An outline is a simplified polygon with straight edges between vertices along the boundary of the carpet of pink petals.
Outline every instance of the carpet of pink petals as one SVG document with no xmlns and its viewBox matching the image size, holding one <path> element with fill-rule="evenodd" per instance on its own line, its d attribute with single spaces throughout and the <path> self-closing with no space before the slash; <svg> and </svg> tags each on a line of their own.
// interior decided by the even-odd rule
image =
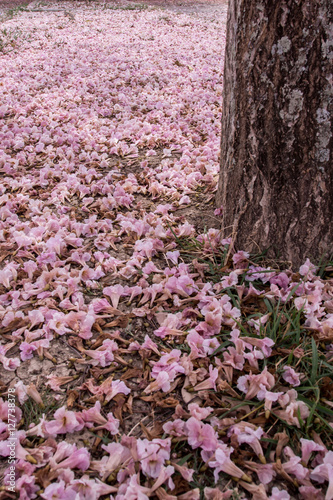
<svg viewBox="0 0 333 500">
<path fill-rule="evenodd" d="M 214 227 L 199 234 L 183 214 L 201 195 L 212 201 L 218 175 L 225 9 L 218 18 L 202 18 L 159 9 L 137 10 L 78 8 L 70 16 L 60 12 L 22 12 L 2 25 L 21 34 L 15 45 L 1 55 L 0 76 L 0 361 L 1 365 L 0 450 L 4 465 L 1 498 L 17 498 L 6 487 L 6 460 L 10 456 L 7 391 L 16 389 L 16 484 L 18 499 L 96 500 L 100 498 L 117 500 L 174 499 L 185 500 L 243 498 L 286 500 L 290 498 L 333 499 L 333 455 L 316 431 L 310 439 L 300 438 L 297 450 L 288 445 L 289 436 L 305 425 L 311 409 L 299 396 L 298 387 L 307 381 L 298 366 L 305 352 L 301 344 L 280 358 L 276 370 L 270 369 L 269 359 L 277 355 L 275 342 L 265 334 L 271 315 L 258 312 L 248 319 L 232 298 L 235 293 L 245 305 L 254 300 L 289 303 L 304 312 L 304 326 L 325 339 L 333 329 L 332 284 L 319 278 L 315 267 L 307 260 L 297 275 L 255 267 L 246 251 L 228 252 L 230 239 L 224 239 Z M 225 249 L 227 256 L 224 274 L 218 282 L 209 279 L 206 262 Z M 184 249 L 188 240 L 201 246 L 196 259 Z M 36 421 L 28 413 L 35 407 L 40 409 Z M 281 421 L 290 433 L 281 432 Z"/>
</svg>

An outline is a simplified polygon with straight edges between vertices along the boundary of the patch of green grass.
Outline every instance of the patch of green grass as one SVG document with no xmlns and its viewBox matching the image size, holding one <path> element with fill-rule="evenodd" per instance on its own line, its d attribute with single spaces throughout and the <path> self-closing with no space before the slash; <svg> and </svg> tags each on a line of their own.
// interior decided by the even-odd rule
<svg viewBox="0 0 333 500">
<path fill-rule="evenodd" d="M 149 5 L 141 3 L 137 3 L 139 4 L 131 4 L 123 6 L 124 5 L 119 5 L 109 6 L 111 5 L 106 6 L 107 9 L 116 10 L 134 11 L 138 10 L 141 11 L 151 9 L 151 8 Z"/>
<path fill-rule="evenodd" d="M 279 391 L 279 384 L 289 385 L 283 378 L 284 366 L 290 366 L 301 375 L 301 385 L 294 387 L 298 394 L 297 399 L 304 402 L 309 407 L 309 414 L 304 420 L 298 413 L 299 428 L 289 425 L 272 411 L 269 423 L 273 424 L 274 429 L 269 438 L 277 432 L 287 431 L 290 436 L 290 446 L 299 452 L 299 442 L 301 438 L 312 439 L 313 431 L 326 438 L 325 443 L 333 443 L 333 408 L 324 403 L 331 398 L 323 392 L 323 387 L 331 382 L 333 389 L 333 373 L 331 365 L 326 359 L 325 345 L 317 340 L 315 332 L 306 326 L 306 317 L 303 307 L 296 307 L 294 300 L 298 295 L 299 286 L 303 284 L 303 278 L 299 276 L 299 282 L 292 288 L 287 297 L 279 299 L 253 295 L 249 300 L 242 301 L 235 286 L 223 289 L 220 293 L 229 295 L 233 306 L 241 310 L 241 317 L 236 320 L 237 327 L 243 335 L 263 338 L 268 337 L 274 341 L 272 355 L 259 362 L 259 370 L 266 366 L 269 371 L 275 375 L 276 383 L 274 391 Z M 177 237 L 172 227 L 169 227 L 185 262 L 189 264 L 195 259 L 204 266 L 204 282 L 218 283 L 233 270 L 229 248 L 215 249 L 209 242 L 207 234 L 205 244 L 192 237 Z M 273 274 L 289 268 L 288 263 L 267 258 L 267 251 L 257 255 L 250 255 L 249 263 L 264 268 L 263 273 L 269 273 L 268 266 Z M 248 287 L 252 284 L 256 289 L 266 293 L 270 291 L 270 282 L 264 283 L 258 278 L 254 281 L 248 280 L 248 267 L 239 274 L 238 284 Z M 261 402 L 247 401 L 242 393 L 236 406 L 226 410 L 220 417 L 224 418 L 243 406 L 250 405 L 254 410 L 253 418 L 263 412 Z M 332 258 L 320 261 L 317 274 L 321 279 L 331 279 L 333 274 L 333 261 Z M 230 344 L 230 331 L 227 326 L 217 336 L 222 343 L 213 355 L 223 360 L 223 352 Z M 257 319 L 265 314 L 269 315 L 266 323 L 261 326 L 258 333 L 247 323 L 251 319 Z M 268 454 L 273 444 L 268 443 Z"/>
<path fill-rule="evenodd" d="M 25 3 L 21 5 L 11 9 L 8 9 L 5 13 L 2 19 L 1 18 L 2 21 L 14 19 L 13 18 L 20 13 L 28 10 L 26 6 L 30 3 L 29 2 L 25 2 Z"/>
<path fill-rule="evenodd" d="M 38 424 L 43 415 L 48 419 L 52 418 L 55 411 L 63 405 L 65 401 L 65 396 L 58 400 L 54 399 L 54 395 L 51 390 L 47 389 L 41 392 L 41 396 L 44 406 L 42 407 L 30 397 L 21 407 L 23 413 L 24 423 L 24 428 L 27 429 L 31 423 Z"/>
<path fill-rule="evenodd" d="M 27 41 L 31 39 L 31 35 L 23 32 L 20 28 L 17 27 L 13 28 L 6 28 L 0 29 L 0 53 L 6 54 L 17 49 L 19 47 L 20 47 L 23 41 Z"/>
</svg>

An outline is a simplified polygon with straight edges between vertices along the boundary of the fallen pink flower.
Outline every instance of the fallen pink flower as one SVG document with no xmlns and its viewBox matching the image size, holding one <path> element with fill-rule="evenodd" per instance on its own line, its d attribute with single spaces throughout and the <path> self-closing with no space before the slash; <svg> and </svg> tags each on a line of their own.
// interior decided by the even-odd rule
<svg viewBox="0 0 333 500">
<path fill-rule="evenodd" d="M 266 462 L 260 442 L 260 440 L 264 433 L 263 429 L 259 426 L 256 430 L 255 425 L 244 422 L 240 422 L 230 427 L 228 434 L 230 436 L 234 433 L 237 437 L 238 444 L 247 443 L 251 447 L 258 457 L 263 464 L 267 463 Z"/>
<path fill-rule="evenodd" d="M 120 298 L 124 295 L 124 288 L 123 286 L 118 284 L 119 285 L 110 286 L 103 289 L 103 294 L 109 297 L 110 297 L 112 305 L 115 309 L 117 309 L 119 302 Z"/>
<path fill-rule="evenodd" d="M 152 382 L 145 388 L 144 392 L 148 394 L 149 394 L 156 391 L 161 390 L 164 392 L 168 392 L 169 391 L 171 387 L 170 380 L 172 379 L 172 375 L 165 371 L 160 371 L 157 375 L 155 380 Z"/>
<path fill-rule="evenodd" d="M 228 500 L 232 497 L 233 493 L 233 490 L 230 490 L 222 491 L 217 487 L 213 488 L 206 487 L 204 490 L 205 500 Z"/>
<path fill-rule="evenodd" d="M 52 499 L 71 500 L 75 500 L 77 493 L 70 486 L 68 487 L 62 479 L 58 482 L 52 483 L 47 486 L 44 491 L 41 495 L 42 498 L 46 500 Z"/>
<path fill-rule="evenodd" d="M 55 455 L 50 460 L 50 464 L 51 468 L 57 470 L 57 469 L 76 468 L 83 471 L 87 470 L 89 466 L 90 462 L 90 454 L 86 448 L 73 449 L 74 450 L 70 456 L 58 462 L 55 461 Z"/>
<path fill-rule="evenodd" d="M 100 387 L 100 388 L 105 395 L 105 401 L 109 401 L 114 398 L 117 394 L 121 393 L 127 395 L 132 391 L 126 386 L 126 384 L 122 381 L 118 380 L 112 381 L 110 385 L 108 381 L 106 380 Z"/>
<path fill-rule="evenodd" d="M 64 434 L 68 432 L 75 432 L 81 430 L 84 426 L 84 422 L 77 420 L 77 415 L 74 411 L 69 411 L 63 406 L 57 410 L 54 414 L 55 419 L 45 423 L 45 427 L 46 431 L 49 435 L 55 436 L 58 434 Z"/>
<path fill-rule="evenodd" d="M 118 351 L 118 346 L 115 340 L 107 339 L 103 341 L 102 346 L 94 350 L 86 350 L 83 352 L 91 358 L 95 360 L 92 364 L 98 364 L 103 367 L 109 366 L 112 361 L 114 361 L 114 357 L 113 352 Z"/>
<path fill-rule="evenodd" d="M 310 440 L 302 438 L 300 440 L 302 452 L 302 464 L 307 465 L 311 455 L 314 452 L 325 452 L 325 448 L 319 444 L 311 440 Z"/>
<path fill-rule="evenodd" d="M 285 365 L 283 368 L 284 371 L 282 375 L 283 379 L 290 384 L 295 387 L 300 385 L 300 378 L 301 374 L 297 373 L 296 372 L 292 367 Z"/>
<path fill-rule="evenodd" d="M 200 447 L 206 451 L 214 451 L 217 447 L 217 435 L 212 426 L 208 424 L 204 424 L 200 421 L 193 417 L 190 417 L 186 423 L 186 427 L 188 438 L 188 442 L 190 446 L 194 449 Z"/>
<path fill-rule="evenodd" d="M 230 458 L 233 448 L 229 448 L 223 444 L 219 444 L 219 447 L 215 450 L 214 458 L 209 461 L 208 464 L 211 468 L 214 468 L 214 476 L 216 483 L 218 480 L 218 476 L 221 471 L 233 477 L 239 478 L 248 481 L 249 479 L 247 475 L 239 468 L 234 464 Z"/>
<path fill-rule="evenodd" d="M 285 490 L 280 490 L 276 487 L 273 487 L 271 497 L 270 495 L 269 500 L 290 500 L 290 496 L 288 492 Z"/>
<path fill-rule="evenodd" d="M 180 437 L 186 435 L 185 428 L 185 423 L 182 419 L 177 419 L 173 421 L 169 421 L 164 424 L 163 427 L 164 432 L 172 436 L 176 437 Z"/>
<path fill-rule="evenodd" d="M 137 447 L 138 457 L 140 461 L 142 471 L 146 476 L 154 478 L 158 477 L 166 460 L 170 460 L 170 454 L 171 440 L 170 438 L 164 441 L 155 439 L 152 441 L 138 439 L 137 442 Z"/>
<path fill-rule="evenodd" d="M 310 474 L 310 478 L 319 483 L 328 482 L 328 486 L 325 497 L 325 500 L 333 500 L 333 451 L 328 451 L 325 456 L 322 464 L 317 466 Z"/>
<path fill-rule="evenodd" d="M 261 374 L 255 375 L 251 373 L 249 375 L 245 375 L 238 378 L 237 384 L 237 388 L 242 392 L 246 393 L 246 399 L 251 399 L 258 394 L 259 391 L 262 390 L 261 386 L 263 386 L 267 389 L 271 389 L 275 384 L 275 379 L 273 375 L 268 371 L 266 366 Z"/>
</svg>

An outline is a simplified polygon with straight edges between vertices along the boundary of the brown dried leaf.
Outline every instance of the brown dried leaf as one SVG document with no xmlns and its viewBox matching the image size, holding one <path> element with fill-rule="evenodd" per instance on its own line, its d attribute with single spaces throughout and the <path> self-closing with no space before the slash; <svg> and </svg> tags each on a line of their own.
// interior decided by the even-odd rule
<svg viewBox="0 0 333 500">
<path fill-rule="evenodd" d="M 118 317 L 118 318 L 111 322 L 106 324 L 105 327 L 105 328 L 109 328 L 117 326 L 121 328 L 125 328 L 128 326 L 130 315 L 125 315 Z"/>
<path fill-rule="evenodd" d="M 143 423 L 141 421 L 140 424 L 142 430 L 147 438 L 148 439 L 150 440 L 161 437 L 163 433 L 163 424 L 160 422 L 155 422 L 154 427 L 150 428 L 145 427 Z"/>
<path fill-rule="evenodd" d="M 129 368 L 124 372 L 120 378 L 122 380 L 127 380 L 133 378 L 137 378 L 141 379 L 143 374 L 142 370 L 137 368 Z"/>
<path fill-rule="evenodd" d="M 36 481 L 37 483 L 41 485 L 44 490 L 54 479 L 58 477 L 58 472 L 55 470 L 50 470 L 50 466 L 46 466 L 45 468 L 41 469 L 40 469 L 35 473 Z"/>
<path fill-rule="evenodd" d="M 169 494 L 161 487 L 159 487 L 155 492 L 155 493 L 159 500 L 177 500 L 177 497 Z"/>
<path fill-rule="evenodd" d="M 173 397 L 171 395 L 170 397 L 156 401 L 156 406 L 164 408 L 175 408 L 179 403 L 179 401 Z"/>
<path fill-rule="evenodd" d="M 75 402 L 79 397 L 79 391 L 74 390 L 70 390 L 67 394 L 68 395 L 67 402 L 67 406 L 70 410 L 72 408 Z"/>
<path fill-rule="evenodd" d="M 123 424 L 123 415 L 122 415 L 125 408 L 126 398 L 121 394 L 117 394 L 113 399 L 114 403 L 115 401 L 117 405 L 113 411 L 115 417 L 120 421 L 121 425 Z"/>
</svg>

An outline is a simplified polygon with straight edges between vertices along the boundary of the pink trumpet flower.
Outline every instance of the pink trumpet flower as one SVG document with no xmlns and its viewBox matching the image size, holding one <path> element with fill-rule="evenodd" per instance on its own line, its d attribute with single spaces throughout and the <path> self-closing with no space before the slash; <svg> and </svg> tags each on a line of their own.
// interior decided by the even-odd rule
<svg viewBox="0 0 333 500">
<path fill-rule="evenodd" d="M 295 387 L 300 385 L 300 375 L 302 374 L 297 373 L 292 367 L 285 365 L 283 368 L 284 371 L 282 375 L 283 379 L 290 384 Z"/>
<path fill-rule="evenodd" d="M 55 436 L 58 434 L 64 434 L 68 432 L 73 432 L 81 430 L 84 426 L 83 422 L 78 420 L 77 417 L 78 416 L 74 411 L 69 411 L 63 406 L 57 410 L 54 414 L 55 419 L 46 423 L 45 428 L 48 434 Z"/>
<path fill-rule="evenodd" d="M 74 469 L 76 468 L 83 471 L 87 470 L 89 466 L 90 462 L 90 454 L 86 448 L 80 448 L 78 449 L 75 447 L 74 451 L 66 458 L 58 462 L 55 461 L 55 456 L 50 459 L 51 468 L 55 470 L 60 469 L 64 469 L 69 468 Z"/>
<path fill-rule="evenodd" d="M 325 500 L 333 500 L 333 451 L 328 451 L 325 456 L 322 464 L 317 466 L 310 474 L 310 478 L 315 481 L 319 483 L 328 482 L 328 488 L 325 496 Z"/>
<path fill-rule="evenodd" d="M 122 285 L 118 284 L 119 285 L 110 286 L 103 289 L 103 294 L 107 296 L 111 299 L 112 306 L 116 309 L 117 309 L 119 302 L 120 298 L 124 295 L 124 288 Z"/>
<path fill-rule="evenodd" d="M 86 426 L 90 427 L 89 423 L 94 423 L 98 424 L 98 427 L 95 427 L 95 430 L 104 429 L 108 430 L 113 436 L 119 432 L 119 420 L 115 418 L 111 412 L 107 414 L 107 418 L 103 417 L 100 412 L 101 410 L 101 404 L 98 400 L 94 406 L 88 410 L 82 410 L 81 415 L 82 419 L 86 422 Z"/>
<path fill-rule="evenodd" d="M 263 464 L 267 463 L 266 462 L 261 445 L 260 444 L 260 440 L 264 433 L 263 429 L 258 426 L 257 430 L 253 424 L 248 424 L 245 422 L 240 422 L 230 427 L 228 434 L 229 436 L 233 434 L 237 437 L 238 444 L 247 443 L 251 447 L 258 457 Z"/>
<path fill-rule="evenodd" d="M 233 477 L 239 478 L 248 481 L 249 477 L 238 467 L 234 464 L 230 458 L 233 448 L 229 448 L 225 445 L 219 445 L 215 452 L 215 460 L 214 458 L 207 464 L 214 469 L 214 476 L 216 483 L 218 480 L 218 476 L 221 471 Z"/>
<path fill-rule="evenodd" d="M 300 440 L 302 452 L 302 464 L 307 465 L 311 455 L 314 452 L 325 452 L 325 448 L 319 444 L 311 440 L 310 440 L 302 438 Z"/>
<path fill-rule="evenodd" d="M 242 392 L 246 393 L 246 399 L 251 399 L 258 394 L 259 391 L 262 390 L 261 386 L 263 386 L 267 389 L 271 389 L 275 384 L 275 379 L 273 375 L 268 371 L 266 366 L 261 373 L 257 375 L 250 374 L 239 377 L 237 383 L 237 388 Z"/>
<path fill-rule="evenodd" d="M 118 346 L 116 342 L 110 339 L 103 340 L 102 346 L 94 350 L 85 350 L 84 353 L 95 360 L 92 364 L 100 364 L 100 366 L 105 367 L 109 365 L 114 359 L 113 351 L 118 350 Z"/>
<path fill-rule="evenodd" d="M 186 423 L 186 428 L 188 436 L 188 442 L 190 446 L 194 449 L 200 447 L 206 451 L 214 451 L 217 447 L 217 436 L 212 426 L 208 424 L 204 424 L 199 420 L 193 417 L 191 417 Z"/>
</svg>

